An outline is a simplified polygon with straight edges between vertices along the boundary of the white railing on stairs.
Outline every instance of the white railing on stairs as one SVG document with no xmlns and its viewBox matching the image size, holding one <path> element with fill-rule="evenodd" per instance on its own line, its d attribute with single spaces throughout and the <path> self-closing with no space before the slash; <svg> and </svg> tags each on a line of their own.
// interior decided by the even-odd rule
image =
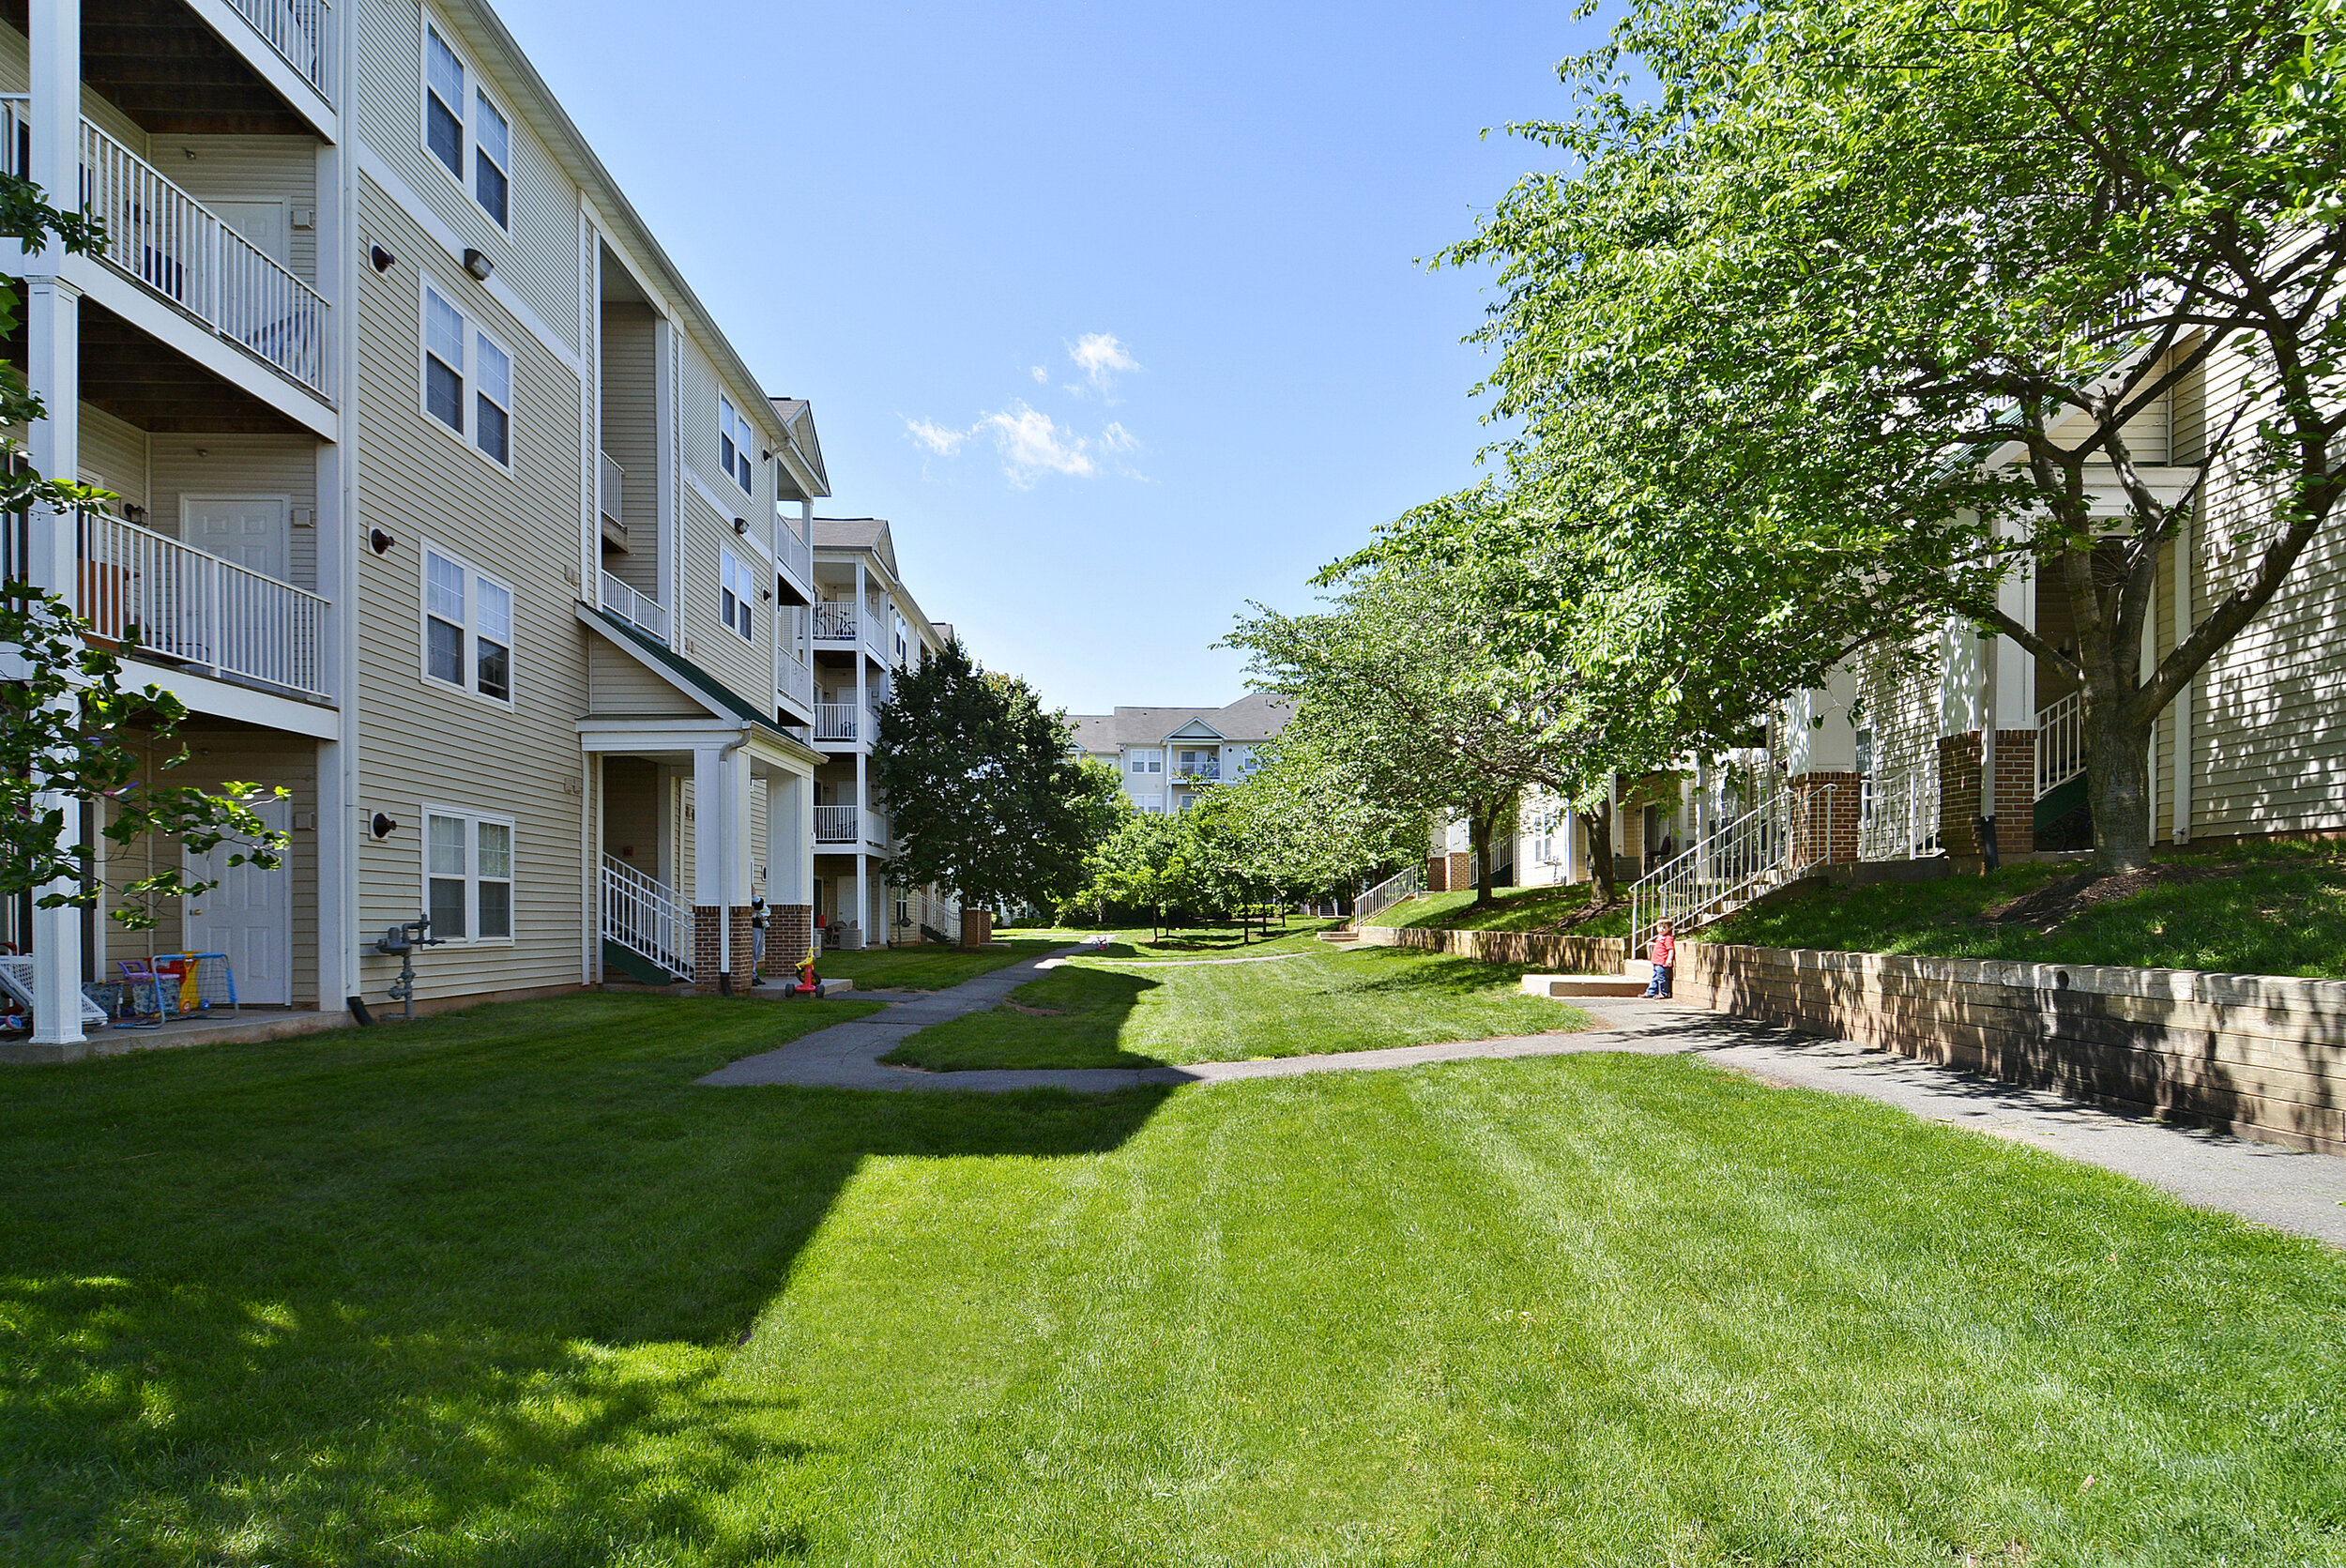
<svg viewBox="0 0 2346 1568">
<path fill-rule="evenodd" d="M 1875 861 L 1927 858 L 1940 851 L 1940 791 L 1935 770 L 1901 771 L 1869 781 L 1860 811 L 1858 860 Z"/>
<path fill-rule="evenodd" d="M 1356 927 L 1395 905 L 1423 895 L 1424 891 L 1424 867 L 1422 863 L 1410 866 L 1364 891 L 1355 900 L 1351 923 Z"/>
<path fill-rule="evenodd" d="M 2035 750 L 2036 781 L 2034 793 L 2038 799 L 2085 770 L 2084 692 L 2081 688 L 2039 711 L 2037 718 Z"/>
<path fill-rule="evenodd" d="M 1667 920 L 1682 936 L 1740 907 L 1758 895 L 1790 881 L 1828 858 L 1832 827 L 1844 785 L 1830 784 L 1809 791 L 1778 790 L 1753 810 L 1721 827 L 1632 886 L 1629 951 L 1633 957 L 1646 951 L 1658 925 Z"/>
<path fill-rule="evenodd" d="M 602 936 L 683 980 L 692 978 L 692 921 L 668 887 L 624 861 L 605 853 L 602 859 Z"/>
<path fill-rule="evenodd" d="M 331 697 L 323 657 L 328 600 L 138 525 L 100 514 L 84 513 L 77 526 L 78 559 L 72 599 L 75 611 L 99 638 L 120 642 L 135 632 L 139 651 L 319 697 Z"/>
</svg>

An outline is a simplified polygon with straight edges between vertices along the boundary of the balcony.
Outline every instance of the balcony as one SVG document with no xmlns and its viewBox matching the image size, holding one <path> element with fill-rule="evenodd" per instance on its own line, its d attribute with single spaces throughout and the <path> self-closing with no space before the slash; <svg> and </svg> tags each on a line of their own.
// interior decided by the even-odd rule
<svg viewBox="0 0 2346 1568">
<path fill-rule="evenodd" d="M 815 707 L 813 673 L 790 647 L 784 647 L 777 660 L 776 688 L 778 695 L 803 709 Z"/>
<path fill-rule="evenodd" d="M 882 814 L 851 805 L 815 805 L 815 842 L 819 845 L 867 845 L 876 847 L 886 848 L 888 825 Z"/>
<path fill-rule="evenodd" d="M 821 703 L 815 705 L 815 720 L 814 727 L 815 738 L 817 741 L 852 743 L 859 740 L 861 727 L 860 711 L 854 704 Z"/>
<path fill-rule="evenodd" d="M 139 656 L 186 665 L 219 677 L 260 684 L 324 701 L 333 699 L 326 677 L 324 636 L 329 601 L 129 523 L 87 513 L 80 519 L 73 605 L 97 638 L 119 643 L 135 631 Z"/>
<path fill-rule="evenodd" d="M 280 57 L 330 102 L 332 99 L 329 69 L 332 55 L 330 33 L 331 8 L 326 0 L 229 0 L 229 4 L 243 17 Z"/>
<path fill-rule="evenodd" d="M 644 595 L 607 571 L 600 574 L 600 604 L 603 610 L 634 627 L 663 646 L 667 645 L 667 624 L 664 610 L 657 601 Z"/>
<path fill-rule="evenodd" d="M 326 378 L 327 303 L 323 296 L 251 243 L 135 153 L 85 119 L 81 123 L 81 196 L 84 211 L 104 221 L 108 236 L 105 264 L 330 403 Z M 0 95 L 0 149 L 11 173 L 28 174 L 29 97 Z"/>
<path fill-rule="evenodd" d="M 777 558 L 781 571 L 803 592 L 811 592 L 813 584 L 812 555 L 810 542 L 796 531 L 790 519 L 776 512 Z"/>
<path fill-rule="evenodd" d="M 1218 762 L 1177 764 L 1171 771 L 1176 784 L 1218 782 L 1222 775 Z"/>
<path fill-rule="evenodd" d="M 813 640 L 819 645 L 853 645 L 858 639 L 858 617 L 854 603 L 844 601 L 825 601 L 813 604 Z"/>
<path fill-rule="evenodd" d="M 623 548 L 628 538 L 623 510 L 624 469 L 606 452 L 600 452 L 598 504 L 606 537 Z"/>
</svg>

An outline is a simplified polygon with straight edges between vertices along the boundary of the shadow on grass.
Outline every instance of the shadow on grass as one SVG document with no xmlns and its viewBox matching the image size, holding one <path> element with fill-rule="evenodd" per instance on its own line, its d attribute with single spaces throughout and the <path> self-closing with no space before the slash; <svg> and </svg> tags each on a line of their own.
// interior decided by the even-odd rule
<svg viewBox="0 0 2346 1568">
<path fill-rule="evenodd" d="M 480 1010 L 423 1024 L 280 1044 L 180 1051 L 64 1068 L 9 1070 L 0 1126 L 0 1553 L 10 1563 L 753 1562 L 802 1555 L 808 1536 L 769 1487 L 734 1484 L 807 1456 L 791 1434 L 791 1399 L 725 1382 L 725 1362 L 864 1159 L 1066 1158 L 1110 1152 L 1148 1121 L 1164 1094 L 950 1096 L 780 1089 L 714 1096 L 689 1086 L 713 1067 L 861 1010 L 596 996 Z"/>
<path fill-rule="evenodd" d="M 999 1009 L 967 1015 L 917 1032 L 879 1059 L 891 1064 L 923 1067 L 931 1070 L 1143 1068 L 1164 1065 L 1160 1058 L 1125 1050 L 1118 1043 L 1127 1019 L 1144 997 L 1164 983 L 1154 978 L 1070 964 L 1021 987 Z"/>
<path fill-rule="evenodd" d="M 1462 997 L 1479 995 L 1499 984 L 1513 986 L 1526 971 L 1522 966 L 1496 965 L 1450 955 L 1430 955 L 1422 950 L 1399 948 L 1363 948 L 1347 955 L 1345 962 L 1353 971 L 1327 987 L 1332 993 L 1405 997 Z"/>
</svg>

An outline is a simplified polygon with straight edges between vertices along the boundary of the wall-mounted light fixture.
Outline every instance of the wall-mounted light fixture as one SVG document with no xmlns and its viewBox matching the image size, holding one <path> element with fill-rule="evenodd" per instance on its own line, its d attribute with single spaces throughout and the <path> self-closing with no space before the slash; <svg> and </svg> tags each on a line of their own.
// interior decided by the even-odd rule
<svg viewBox="0 0 2346 1568">
<path fill-rule="evenodd" d="M 368 537 L 369 545 L 376 555 L 381 556 L 387 553 L 397 541 L 380 526 L 371 530 Z"/>
<path fill-rule="evenodd" d="M 774 454 L 770 449 L 762 449 L 762 454 L 761 461 L 772 461 Z"/>
<path fill-rule="evenodd" d="M 732 524 L 737 536 L 745 536 L 749 525 L 746 519 L 737 517 Z"/>
<path fill-rule="evenodd" d="M 146 521 L 148 513 L 145 507 L 135 504 L 126 503 L 123 508 L 123 516 L 125 521 L 135 525 L 143 525 Z"/>
<path fill-rule="evenodd" d="M 387 271 L 395 262 L 397 258 L 380 244 L 373 244 L 370 251 L 370 260 L 374 269 L 380 274 Z"/>
<path fill-rule="evenodd" d="M 373 836 L 377 839 L 384 838 L 398 829 L 399 824 L 385 814 L 378 812 L 373 815 L 371 826 Z"/>
<path fill-rule="evenodd" d="M 475 248 L 467 248 L 464 254 L 464 267 L 476 281 L 486 282 L 494 270 L 494 261 L 484 252 Z"/>
</svg>

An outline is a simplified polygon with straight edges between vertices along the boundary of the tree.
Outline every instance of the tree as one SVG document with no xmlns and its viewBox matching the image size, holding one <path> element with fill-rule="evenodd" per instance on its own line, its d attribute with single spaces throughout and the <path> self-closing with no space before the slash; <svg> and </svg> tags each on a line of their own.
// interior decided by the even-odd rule
<svg viewBox="0 0 2346 1568">
<path fill-rule="evenodd" d="M 879 708 L 872 769 L 902 845 L 888 872 L 901 885 L 938 884 L 953 890 L 967 905 L 993 908 L 1016 900 L 1052 907 L 1081 884 L 1085 858 L 1110 819 L 1106 795 L 1117 787 L 1112 771 L 1087 765 L 1072 749 L 1063 715 L 1045 712 L 1025 680 L 980 669 L 958 639 L 898 677 L 891 696 Z"/>
<path fill-rule="evenodd" d="M 1581 99 L 1572 119 L 1516 128 L 1564 156 L 1563 171 L 1529 175 L 1445 262 L 1496 264 L 1504 295 L 1479 336 L 1499 351 L 1493 415 L 1521 423 L 1503 446 L 1519 515 L 1546 510 L 1574 533 L 1562 550 L 1622 589 L 1615 631 L 1704 622 L 1737 670 L 1780 691 L 1814 684 L 1855 648 L 1906 639 L 1952 617 L 2000 632 L 2083 683 L 2097 867 L 2111 873 L 2145 863 L 2150 837 L 2146 742 L 2161 709 L 2272 600 L 2330 523 L 2341 485 L 2339 379 L 2346 253 L 2339 13 L 2307 0 L 1638 0 L 1608 47 L 1561 68 Z M 2249 510 L 2230 524 L 2242 565 L 2171 653 L 2140 671 L 2158 556 L 2206 513 L 2207 474 L 2218 462 L 2237 465 Z M 2195 464 L 2163 473 L 2138 457 L 2129 425 L 2225 355 L 2238 358 L 2247 378 Z M 2068 600 L 2078 645 L 2056 647 L 1996 602 L 1999 584 L 2034 562 Z"/>
<path fill-rule="evenodd" d="M 1250 852 L 1269 881 L 1292 893 L 1351 894 L 1383 873 L 1423 859 L 1430 825 L 1425 811 L 1378 793 L 1358 774 L 1329 754 L 1319 739 L 1307 732 L 1287 734 L 1257 753 L 1260 766 L 1242 782 L 1215 791 L 1241 818 Z"/>
<path fill-rule="evenodd" d="M 1110 906 L 1152 912 L 1152 935 L 1163 927 L 1165 912 L 1187 888 L 1182 841 L 1176 818 L 1153 813 L 1125 811 L 1114 829 L 1085 858 L 1085 881 L 1069 902 L 1104 910 Z"/>
<path fill-rule="evenodd" d="M 1494 838 L 1526 786 L 1539 783 L 1577 800 L 1602 787 L 1603 770 L 1588 742 L 1588 711 L 1568 665 L 1529 667 L 1500 658 L 1492 605 L 1465 572 L 1417 569 L 1364 557 L 1333 567 L 1321 581 L 1334 587 L 1333 611 L 1287 617 L 1257 605 L 1225 643 L 1249 651 L 1257 683 L 1293 698 L 1297 708 L 1280 742 L 1311 761 L 1340 790 L 1346 781 L 1396 808 L 1426 816 L 1451 809 L 1464 812 L 1481 861 L 1477 903 L 1490 901 Z"/>
<path fill-rule="evenodd" d="M 40 908 L 94 906 L 101 890 L 85 878 L 96 846 L 71 830 L 84 800 L 104 801 L 92 814 L 104 837 L 123 845 L 149 832 L 173 839 L 199 856 L 232 842 L 226 865 L 280 866 L 286 836 L 271 831 L 250 807 L 266 793 L 252 784 L 228 782 L 221 794 L 144 779 L 144 748 L 128 743 L 134 725 L 168 747 L 188 712 L 178 698 L 154 685 L 129 692 L 122 686 L 123 655 L 136 655 L 137 629 L 128 630 L 117 649 L 95 641 L 65 598 L 14 575 L 0 586 L 0 897 L 35 893 Z M 103 250 L 103 226 L 84 217 L 58 212 L 26 180 L 0 174 L 0 235 L 37 247 L 49 239 L 78 254 Z M 37 514 L 30 526 L 55 526 L 54 518 L 114 498 L 106 493 L 34 473 L 14 440 L 0 438 L 0 518 Z M 110 913 L 134 929 L 154 924 L 153 901 L 206 891 L 217 883 L 190 879 L 175 866 L 128 885 L 129 902 Z M 0 424 L 24 426 L 45 411 L 15 368 L 0 366 Z M 14 332 L 20 325 L 18 292 L 0 279 L 0 331 Z M 163 754 L 163 771 L 186 763 L 185 745 Z"/>
</svg>

